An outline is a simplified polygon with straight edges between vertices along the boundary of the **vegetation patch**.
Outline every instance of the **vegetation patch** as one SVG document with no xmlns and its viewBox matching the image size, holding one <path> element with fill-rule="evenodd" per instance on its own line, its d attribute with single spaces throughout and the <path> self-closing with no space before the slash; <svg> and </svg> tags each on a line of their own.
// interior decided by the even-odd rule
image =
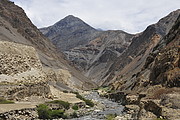
<svg viewBox="0 0 180 120">
<path fill-rule="evenodd" d="M 64 118 L 64 119 L 68 117 L 65 115 L 63 110 L 51 110 L 48 106 L 44 104 L 40 104 L 37 108 L 39 118 L 42 119 L 53 119 Z"/>
<path fill-rule="evenodd" d="M 9 100 L 3 99 L 5 98 L 0 98 L 0 104 L 13 104 L 14 102 Z"/>
<path fill-rule="evenodd" d="M 90 100 L 86 99 L 84 100 L 86 104 L 87 105 L 91 107 L 94 107 L 94 103 Z"/>
<path fill-rule="evenodd" d="M 75 105 L 73 106 L 72 107 L 73 110 L 78 110 L 80 108 L 76 105 Z"/>
<path fill-rule="evenodd" d="M 107 116 L 106 114 L 106 119 L 104 120 L 114 120 L 117 115 L 115 114 L 108 114 Z"/>
<path fill-rule="evenodd" d="M 84 101 L 86 104 L 87 105 L 91 107 L 94 107 L 94 103 L 90 100 L 86 99 L 78 93 L 75 93 L 77 98 L 79 98 L 79 99 Z"/>
</svg>

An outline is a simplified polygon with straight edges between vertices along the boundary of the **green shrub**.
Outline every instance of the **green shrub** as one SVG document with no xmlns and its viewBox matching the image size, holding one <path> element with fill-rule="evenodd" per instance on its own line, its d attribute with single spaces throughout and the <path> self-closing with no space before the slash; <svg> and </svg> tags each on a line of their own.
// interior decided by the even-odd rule
<svg viewBox="0 0 180 120">
<path fill-rule="evenodd" d="M 48 103 L 52 103 L 62 105 L 65 109 L 69 109 L 70 108 L 70 104 L 71 103 L 60 100 L 53 100 L 55 101 L 46 102 Z"/>
<path fill-rule="evenodd" d="M 86 104 L 87 105 L 91 107 L 95 106 L 94 105 L 94 103 L 90 100 L 86 99 L 78 93 L 76 93 L 76 97 L 80 99 L 81 100 L 83 100 Z"/>
<path fill-rule="evenodd" d="M 94 107 L 94 103 L 90 100 L 86 99 L 85 100 L 86 105 L 91 106 L 89 107 Z"/>
<path fill-rule="evenodd" d="M 73 111 L 74 110 L 78 110 L 79 109 L 77 105 L 73 105 L 75 106 L 72 106 Z"/>
<path fill-rule="evenodd" d="M 50 113 L 51 110 L 50 109 L 47 105 L 43 104 L 40 104 L 37 109 L 38 113 L 40 119 L 50 119 L 51 118 Z"/>
<path fill-rule="evenodd" d="M 83 97 L 78 93 L 77 95 L 76 93 L 76 97 L 80 99 L 81 100 L 85 101 L 85 98 Z"/>
<path fill-rule="evenodd" d="M 0 104 L 13 104 L 14 102 L 9 100 L 3 99 L 5 98 L 0 98 Z"/>
<path fill-rule="evenodd" d="M 40 104 L 37 108 L 38 114 L 40 119 L 54 119 L 63 118 L 67 118 L 67 116 L 65 115 L 63 110 L 51 110 L 48 106 L 44 104 Z"/>
<path fill-rule="evenodd" d="M 50 113 L 51 120 L 52 119 L 64 118 L 68 118 L 66 117 L 68 116 L 64 115 L 64 111 L 62 110 L 51 110 Z"/>
</svg>

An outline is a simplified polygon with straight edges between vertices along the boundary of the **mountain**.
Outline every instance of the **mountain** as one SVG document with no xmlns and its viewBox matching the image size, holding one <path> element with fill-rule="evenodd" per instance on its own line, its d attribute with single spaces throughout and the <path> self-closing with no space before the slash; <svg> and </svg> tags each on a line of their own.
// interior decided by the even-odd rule
<svg viewBox="0 0 180 120">
<path fill-rule="evenodd" d="M 159 118 L 168 119 L 179 119 L 180 115 L 180 106 L 179 102 L 180 90 L 180 61 L 179 57 L 180 53 L 179 51 L 180 49 L 179 44 L 180 46 L 180 10 L 171 13 L 170 16 L 174 15 L 173 21 L 175 20 L 174 24 L 169 31 L 152 50 L 146 59 L 145 63 L 139 72 L 133 75 L 128 78 L 124 76 L 117 78 L 115 82 L 111 85 L 113 91 L 122 91 L 121 95 L 125 95 L 123 102 L 125 102 L 127 111 L 131 110 L 134 117 L 134 119 Z M 162 26 L 164 20 L 168 18 L 167 16 L 159 21 Z M 113 96 L 119 96 L 119 94 Z"/>
<path fill-rule="evenodd" d="M 92 81 L 98 82 L 100 82 L 96 80 L 101 80 L 103 75 L 106 73 L 113 62 L 118 56 L 122 54 L 125 49 L 130 45 L 131 41 L 131 40 L 134 35 L 126 33 L 126 32 L 119 30 L 99 31 L 91 27 L 84 22 L 78 18 L 71 15 L 69 16 L 68 16 L 56 23 L 52 26 L 45 28 L 41 28 L 40 31 L 47 36 L 58 49 L 63 51 L 68 59 L 88 77 L 92 79 L 94 80 Z"/>
<path fill-rule="evenodd" d="M 64 52 L 67 58 L 89 78 L 100 85 L 106 85 L 111 84 L 112 81 L 116 81 L 120 77 L 127 76 L 131 76 L 136 73 L 138 73 L 145 63 L 146 58 L 152 50 L 159 42 L 169 31 L 173 25 L 176 19 L 179 14 L 179 10 L 178 10 L 171 13 L 165 17 L 160 20 L 155 24 L 148 26 L 146 30 L 140 33 L 133 35 L 120 30 L 98 31 L 94 29 L 90 34 L 90 32 L 86 34 L 82 34 L 82 36 L 76 36 L 73 32 L 69 33 L 67 37 L 66 34 L 66 30 L 70 28 L 76 28 L 75 31 L 84 31 L 84 29 L 87 29 L 87 24 L 83 27 L 79 27 L 79 22 L 84 23 L 83 21 L 78 18 L 72 16 L 68 16 L 58 22 L 54 25 L 47 28 L 40 29 L 45 35 L 45 36 L 49 37 L 55 46 L 59 47 L 59 43 L 63 40 L 60 38 L 55 40 L 58 42 L 54 42 L 54 38 L 58 38 L 50 36 L 63 36 L 64 42 L 69 40 L 73 41 L 78 41 L 78 44 L 77 44 L 72 47 L 68 49 L 64 50 Z M 63 44 L 62 48 L 70 45 Z M 71 23 L 70 25 L 64 24 L 62 23 Z M 57 28 L 56 32 L 52 32 L 56 28 Z M 72 36 L 71 39 L 69 39 L 69 36 Z M 89 29 L 93 27 L 88 26 Z M 83 39 L 87 37 L 89 39 Z M 73 31 L 73 29 L 69 31 Z M 93 36 L 92 32 L 94 32 Z M 68 26 L 73 25 L 70 27 Z"/>
<path fill-rule="evenodd" d="M 0 86 L 1 84 L 0 91 L 1 91 L 0 96 L 8 99 L 19 100 L 35 95 L 46 98 L 48 97 L 48 95 L 52 96 L 52 86 L 58 90 L 71 90 L 90 89 L 96 85 L 70 65 L 66 59 L 63 53 L 57 51 L 56 47 L 51 43 L 49 39 L 44 36 L 31 22 L 27 17 L 23 9 L 17 6 L 13 2 L 6 0 L 0 0 L 0 61 Z"/>
<path fill-rule="evenodd" d="M 72 16 L 74 15 L 70 15 L 66 17 L 53 25 L 49 27 L 43 28 L 40 29 L 41 32 L 52 41 L 52 42 L 58 49 L 63 51 L 71 49 L 80 45 L 82 45 L 86 44 L 98 34 L 100 33 L 99 31 L 93 28 L 84 22 L 80 19 L 76 17 Z"/>
</svg>

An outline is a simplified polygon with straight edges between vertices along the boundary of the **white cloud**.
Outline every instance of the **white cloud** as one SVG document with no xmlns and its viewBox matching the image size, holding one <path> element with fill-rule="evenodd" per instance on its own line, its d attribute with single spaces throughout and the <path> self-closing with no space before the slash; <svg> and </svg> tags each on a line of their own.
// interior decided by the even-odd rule
<svg viewBox="0 0 180 120">
<path fill-rule="evenodd" d="M 38 27 L 43 27 L 51 25 L 68 15 L 73 15 L 78 17 L 83 20 L 90 25 L 96 28 L 106 29 L 115 29 L 124 30 L 131 33 L 134 33 L 142 31 L 149 25 L 156 22 L 163 17 L 172 11 L 178 9 L 180 4 L 180 0 L 12 0 L 18 5 L 22 7 L 25 11 L 34 24 Z"/>
</svg>

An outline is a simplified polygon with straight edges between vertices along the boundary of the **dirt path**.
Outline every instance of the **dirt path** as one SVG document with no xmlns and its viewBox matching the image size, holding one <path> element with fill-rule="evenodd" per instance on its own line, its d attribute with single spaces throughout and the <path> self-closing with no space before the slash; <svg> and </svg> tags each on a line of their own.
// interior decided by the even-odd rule
<svg viewBox="0 0 180 120">
<path fill-rule="evenodd" d="M 27 108 L 35 108 L 37 104 L 38 106 L 38 103 L 37 103 L 23 102 L 19 103 L 11 104 L 0 104 L 0 113 L 1 113 L 13 110 L 17 110 Z"/>
</svg>

